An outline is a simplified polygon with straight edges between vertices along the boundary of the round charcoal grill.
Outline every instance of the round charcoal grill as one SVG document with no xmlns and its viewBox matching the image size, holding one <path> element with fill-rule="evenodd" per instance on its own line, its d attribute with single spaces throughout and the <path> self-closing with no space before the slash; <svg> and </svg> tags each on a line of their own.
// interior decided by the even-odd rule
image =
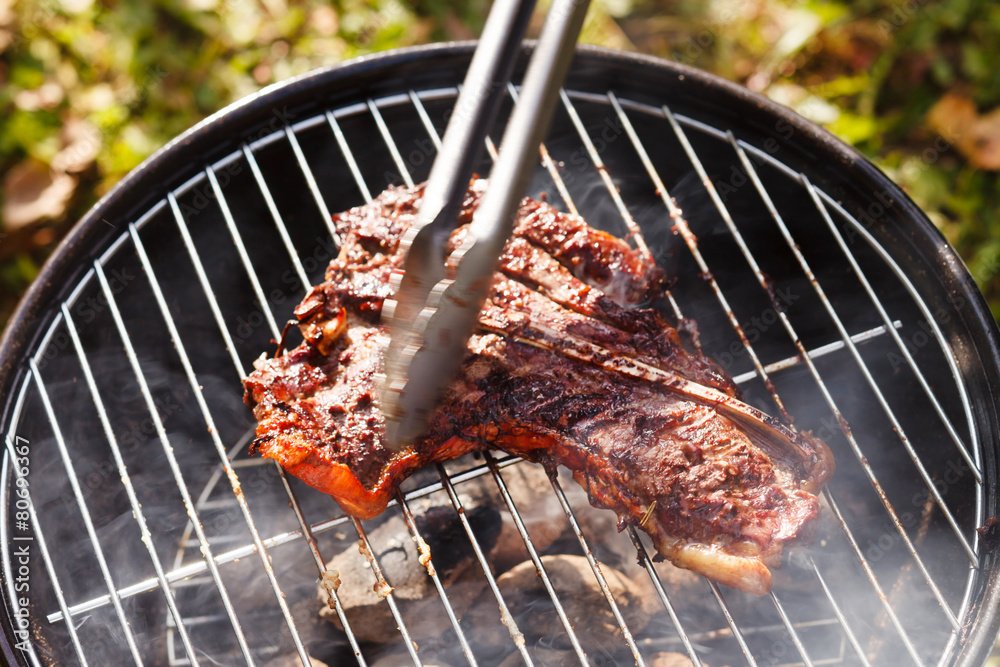
<svg viewBox="0 0 1000 667">
<path fill-rule="evenodd" d="M 473 664 L 651 664 L 666 652 L 682 654 L 694 664 L 982 664 L 997 632 L 996 505 L 1000 352 L 995 325 L 962 262 L 913 203 L 857 153 L 781 107 L 704 73 L 654 59 L 588 48 L 580 49 L 543 151 L 531 193 L 649 251 L 675 278 L 662 307 L 669 315 L 697 320 L 702 347 L 736 378 L 749 402 L 827 439 L 839 466 L 823 497 L 815 543 L 788 555 L 769 596 L 754 598 L 655 562 L 644 535 L 616 532 L 609 513 L 592 510 L 577 485 L 561 478 L 544 491 L 561 531 L 553 538 L 527 517 L 539 506 L 510 481 L 530 465 L 502 456 L 471 457 L 417 474 L 383 516 L 363 524 L 343 515 L 333 501 L 246 452 L 253 424 L 239 384 L 336 251 L 330 214 L 368 201 L 390 183 L 412 185 L 426 178 L 472 50 L 466 43 L 397 51 L 318 71 L 263 92 L 208 119 L 145 162 L 97 205 L 56 252 L 9 325 L 2 342 L 3 511 L 4 657 L 13 664 L 310 664 Z M 514 527 L 539 574 L 538 596 L 510 588 L 491 559 L 504 520 Z M 395 557 L 416 558 L 419 538 L 429 542 L 436 573 L 423 606 L 414 607 L 385 565 Z M 318 619 L 317 580 L 334 554 L 357 552 L 360 539 L 368 566 L 333 592 L 329 623 Z M 369 589 L 384 577 L 395 589 L 376 605 L 392 628 L 378 637 L 344 603 L 351 589 Z M 558 553 L 576 556 L 599 598 L 580 602 L 580 581 L 549 565 Z M 445 561 L 469 561 L 474 601 L 454 583 Z M 640 614 L 617 582 L 619 573 L 650 594 Z M 489 489 L 495 503 L 473 511 L 468 488 Z M 478 173 L 488 175 L 495 135 Z M 498 128 L 517 101 L 513 86 Z"/>
</svg>

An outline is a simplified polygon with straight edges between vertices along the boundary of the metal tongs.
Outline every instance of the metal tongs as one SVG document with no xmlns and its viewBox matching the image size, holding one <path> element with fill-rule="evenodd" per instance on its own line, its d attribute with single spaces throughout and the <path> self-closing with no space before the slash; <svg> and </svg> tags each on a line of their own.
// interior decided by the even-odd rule
<svg viewBox="0 0 1000 667">
<path fill-rule="evenodd" d="M 486 191 L 474 215 L 466 240 L 449 259 L 458 269 L 446 276 L 446 245 L 453 230 L 474 169 L 509 82 L 514 63 L 534 5 L 534 0 L 496 0 L 492 7 L 426 185 L 416 221 L 401 240 L 405 271 L 394 273 L 391 284 L 396 298 L 386 300 L 382 315 L 387 318 L 391 333 L 381 405 L 386 421 L 386 447 L 398 453 L 422 435 L 447 386 L 458 370 L 503 248 L 511 234 L 517 206 L 527 188 L 539 155 L 539 146 L 547 133 L 590 0 L 554 0 L 525 74 L 518 102 L 505 131 Z"/>
</svg>

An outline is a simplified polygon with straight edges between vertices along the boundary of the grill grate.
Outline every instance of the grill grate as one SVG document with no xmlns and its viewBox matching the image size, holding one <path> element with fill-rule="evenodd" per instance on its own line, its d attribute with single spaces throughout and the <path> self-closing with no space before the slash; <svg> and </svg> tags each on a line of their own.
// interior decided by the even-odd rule
<svg viewBox="0 0 1000 667">
<path fill-rule="evenodd" d="M 897 264 L 859 220 L 849 214 L 837 201 L 812 185 L 807 176 L 789 168 L 768 153 L 738 140 L 732 133 L 671 112 L 618 97 L 612 92 L 604 96 L 584 92 L 562 91 L 564 126 L 572 128 L 582 150 L 571 154 L 569 164 L 559 164 L 551 155 L 566 153 L 566 143 L 542 149 L 542 164 L 550 180 L 538 189 L 552 188 L 566 210 L 579 211 L 595 223 L 594 202 L 608 201 L 619 219 L 608 223 L 653 258 L 655 250 L 671 242 L 662 228 L 664 212 L 689 254 L 678 262 L 689 264 L 703 278 L 706 292 L 691 296 L 668 294 L 667 307 L 680 319 L 687 313 L 703 323 L 703 337 L 712 338 L 709 324 L 730 328 L 735 346 L 724 347 L 745 354 L 751 368 L 733 375 L 753 399 L 786 417 L 801 416 L 801 399 L 779 392 L 780 374 L 795 374 L 796 382 L 811 381 L 811 392 L 817 394 L 836 427 L 823 435 L 830 438 L 841 432 L 844 446 L 836 450 L 842 469 L 851 453 L 857 458 L 858 476 L 875 492 L 875 505 L 882 513 L 868 523 L 890 522 L 882 535 L 873 534 L 862 518 L 872 507 L 857 508 L 857 480 L 840 471 L 824 494 L 824 522 L 832 527 L 827 541 L 838 544 L 836 554 L 853 556 L 853 564 L 846 567 L 827 558 L 822 545 L 801 553 L 788 566 L 824 611 L 807 616 L 800 602 L 790 608 L 788 599 L 802 597 L 792 586 L 787 592 L 779 587 L 767 598 L 756 601 L 707 581 L 720 625 L 710 630 L 689 630 L 683 602 L 679 602 L 664 579 L 662 566 L 655 565 L 641 536 L 631 527 L 627 532 L 675 636 L 653 637 L 632 631 L 613 594 L 591 542 L 559 480 L 552 480 L 553 492 L 619 626 L 622 652 L 642 666 L 655 648 L 682 650 L 698 666 L 721 644 L 734 643 L 748 665 L 783 663 L 811 665 L 830 664 L 869 664 L 879 656 L 878 642 L 872 637 L 887 623 L 893 636 L 879 640 L 892 645 L 897 641 L 916 665 L 933 664 L 950 651 L 967 611 L 980 543 L 974 527 L 982 522 L 981 489 L 983 482 L 971 405 L 949 344 L 928 307 Z M 136 222 L 96 261 L 61 308 L 30 364 L 30 375 L 21 386 L 12 423 L 5 440 L 9 457 L 16 460 L 15 448 L 36 402 L 41 401 L 48 436 L 42 427 L 32 426 L 33 439 L 53 438 L 63 467 L 48 470 L 47 474 L 64 477 L 71 487 L 75 506 L 83 520 L 91 549 L 99 564 L 106 590 L 99 595 L 83 596 L 52 547 L 56 516 L 52 499 L 39 500 L 36 482 L 31 488 L 35 502 L 30 518 L 56 608 L 42 610 L 50 627 L 37 629 L 39 639 L 64 627 L 70 651 L 83 664 L 118 664 L 101 659 L 103 648 L 95 652 L 92 639 L 80 639 L 93 630 L 85 621 L 111 604 L 113 617 L 98 616 L 115 622 L 106 633 L 113 638 L 123 638 L 126 653 L 117 653 L 119 661 L 156 662 L 136 641 L 137 626 L 147 635 L 156 632 L 137 623 L 136 601 L 145 599 L 144 593 L 159 590 L 167 607 L 164 622 L 170 665 L 209 663 L 242 657 L 249 664 L 264 664 L 277 657 L 246 628 L 247 617 L 232 599 L 232 584 L 225 581 L 223 568 L 255 554 L 271 594 L 267 609 L 274 608 L 301 663 L 309 665 L 309 650 L 290 603 L 273 565 L 271 553 L 290 543 L 303 541 L 322 581 L 326 563 L 317 537 L 353 527 L 377 581 L 385 581 L 362 522 L 339 515 L 331 505 L 323 505 L 326 518 L 311 524 L 305 514 L 313 509 L 296 492 L 297 480 L 289 480 L 275 463 L 244 457 L 247 437 L 225 451 L 231 424 L 221 427 L 213 409 L 212 387 L 206 387 L 206 375 L 194 369 L 208 357 L 222 358 L 217 368 L 231 361 L 240 379 L 247 375 L 242 353 L 259 348 L 260 335 L 243 336 L 232 323 L 232 316 L 217 296 L 218 271 L 211 264 L 221 261 L 205 252 L 225 237 L 207 238 L 195 214 L 185 214 L 185 201 L 204 190 L 217 209 L 237 258 L 228 267 L 243 271 L 237 283 L 245 286 L 244 303 L 252 303 L 269 337 L 280 338 L 279 315 L 275 313 L 264 276 L 275 269 L 254 261 L 250 251 L 261 237 L 239 222 L 249 203 L 235 200 L 223 177 L 249 167 L 289 266 L 287 282 L 303 293 L 321 271 L 308 265 L 293 232 L 307 214 L 298 209 L 289 219 L 283 218 L 280 193 L 289 179 L 300 178 L 305 185 L 296 191 L 313 201 L 309 225 L 321 222 L 327 234 L 336 239 L 327 202 L 339 211 L 349 204 L 332 201 L 321 186 L 306 155 L 322 152 L 313 145 L 324 126 L 364 202 L 379 188 L 372 180 L 372 153 L 387 152 L 398 179 L 411 187 L 418 175 L 410 173 L 415 161 L 405 159 L 410 143 L 402 147 L 393 131 L 401 115 L 412 114 L 435 150 L 441 145 L 433 119 L 454 100 L 457 90 L 448 88 L 396 95 L 339 108 L 279 129 L 205 168 L 203 172 L 169 193 Z M 109 544 L 100 540 L 92 516 L 101 505 L 81 487 L 80 461 L 71 451 L 74 442 L 63 437 L 73 415 L 57 398 L 66 394 L 57 381 L 46 381 L 46 351 L 63 330 L 71 340 L 65 356 L 80 367 L 104 437 L 127 500 L 127 508 L 136 524 L 155 576 L 126 578 L 106 563 L 104 554 Z M 106 361 L 95 357 L 96 341 L 123 346 L 127 364 L 121 367 L 135 378 L 129 385 L 151 420 L 153 434 L 162 454 L 156 460 L 163 462 L 182 501 L 187 523 L 171 570 L 162 565 L 165 541 L 155 543 L 144 508 L 149 506 L 149 498 L 140 496 L 118 434 L 120 414 L 111 409 L 114 397 L 106 373 L 95 375 L 94 368 Z M 399 507 L 410 535 L 418 544 L 422 537 L 407 502 L 444 491 L 453 507 L 513 640 L 512 650 L 517 650 L 527 664 L 533 664 L 532 651 L 505 600 L 459 495 L 463 484 L 479 477 L 492 479 L 534 565 L 566 635 L 569 649 L 583 665 L 589 660 L 561 598 L 560 582 L 549 575 L 504 480 L 503 469 L 520 464 L 516 459 L 486 454 L 485 462 L 438 469 L 439 481 L 427 481 L 398 495 L 389 508 Z M 767 216 L 756 215 L 755 231 L 763 218 L 776 229 L 801 276 L 807 280 L 817 307 L 812 317 L 826 316 L 836 335 L 823 341 L 811 325 L 798 323 L 774 300 L 775 283 L 758 261 L 769 259 L 752 250 L 754 239 L 742 231 L 744 223 L 733 202 L 720 193 L 719 177 L 711 178 L 702 155 L 706 152 L 716 156 L 722 145 L 728 147 L 752 185 Z M 162 324 L 166 331 L 155 335 L 172 341 L 190 402 L 206 428 L 217 455 L 206 469 L 213 471 L 207 478 L 176 453 L 181 441 L 168 427 L 158 395 L 159 384 L 150 377 L 155 364 L 134 345 Z M 789 225 L 764 182 L 784 183 L 783 197 L 804 197 L 812 206 L 806 215 L 832 234 L 836 256 L 845 262 L 871 305 L 846 307 L 835 291 L 829 296 L 819 282 L 836 279 L 821 272 L 817 278 L 800 234 L 802 225 Z M 831 389 L 832 363 L 858 371 L 916 474 L 915 484 L 895 482 L 885 489 L 875 469 L 885 471 L 888 459 L 898 464 L 904 460 L 874 455 L 873 444 L 896 452 L 894 444 L 880 442 L 869 430 L 857 435 L 848 424 L 858 410 L 856 402 L 845 403 L 843 393 Z M 930 405 L 934 434 L 915 443 L 909 437 L 926 423 L 925 418 L 909 428 L 911 414 L 894 411 L 882 388 L 895 380 L 865 354 L 865 345 L 890 344 Z M 250 511 L 253 500 L 240 473 L 265 468 L 275 472 L 298 527 L 279 531 L 259 526 L 259 512 Z M 773 304 L 771 329 L 750 328 L 739 301 L 747 292 L 734 292 L 732 279 L 722 278 L 713 247 L 726 247 L 745 262 L 749 278 Z M 137 319 L 122 303 L 108 271 L 132 252 L 155 302 L 154 317 Z M 926 441 L 937 438 L 948 442 L 970 471 L 974 481 L 962 480 L 963 499 L 950 504 L 939 487 L 944 459 L 935 456 L 927 462 Z M 193 270 L 193 278 L 165 265 L 153 251 L 152 239 L 144 241 L 144 229 L 166 227 L 165 221 L 171 221 Z M 210 350 L 201 350 L 210 333 L 196 329 L 174 291 L 164 289 L 183 280 L 198 286 L 216 328 Z M 468 663 L 477 666 L 475 628 L 463 626 L 442 580 L 435 574 L 433 582 L 449 625 Z M 72 309 L 93 290 L 103 297 L 113 327 L 101 334 L 85 333 Z M 679 206 L 681 198 L 706 204 L 723 223 L 718 234 L 697 236 Z M 622 181 L 643 173 L 652 184 L 662 207 L 659 211 L 643 208 L 639 216 L 626 202 L 628 192 Z M 384 597 L 400 632 L 400 642 L 416 666 L 426 657 L 411 637 L 406 620 L 392 592 Z M 221 507 L 237 507 L 244 526 L 210 535 L 201 518 Z M 356 638 L 335 590 L 326 586 L 352 652 L 362 666 L 371 650 Z M 693 169 L 701 190 L 691 186 L 682 194 L 669 192 L 658 169 Z M 903 543 L 908 558 L 889 557 L 892 567 L 880 567 L 870 547 L 872 536 Z M 355 127 L 372 122 L 384 146 L 351 149 L 349 125 Z M 289 149 L 301 172 L 297 174 L 267 174 L 266 155 Z M 928 497 L 919 522 L 907 512 L 898 512 L 890 498 L 922 493 Z M 892 279 L 894 288 L 910 298 L 907 307 L 886 307 L 873 283 Z M 900 602 L 899 581 L 909 582 L 904 594 L 928 604 L 929 621 L 915 621 Z M 675 141 L 682 150 L 669 166 L 651 142 L 650 126 L 665 131 L 655 141 Z M 573 185 L 564 176 L 585 163 L 587 173 L 596 173 L 595 185 L 572 196 Z M 613 120 L 628 139 L 619 143 L 600 135 L 603 125 L 587 124 L 595 112 Z M 210 654 L 198 646 L 208 632 L 231 639 L 231 654 Z M 918 319 L 928 324 L 929 346 L 914 350 L 902 336 L 914 330 Z M 206 588 L 216 591 L 219 613 L 204 614 L 205 606 L 192 604 L 187 591 L 204 597 Z M 929 364 L 945 371 L 950 383 L 934 387 L 921 370 Z M 863 610 L 852 596 L 862 585 L 878 602 Z M 32 660 L 40 663 L 56 640 L 43 640 L 32 647 Z M 626 147 L 633 152 L 627 165 L 634 173 L 615 176 Z M 842 229 L 867 243 L 867 250 L 858 251 L 847 244 Z M 926 626 L 946 621 L 950 632 L 926 634 Z M 709 351 L 729 337 L 721 334 L 705 343 Z M 429 165 L 433 150 L 415 154 Z M 196 500 L 191 494 L 200 482 L 205 489 Z M 222 478 L 229 480 L 229 493 L 219 491 Z M 787 353 L 771 363 L 764 362 L 783 349 Z M 951 419 L 964 419 L 964 435 Z M 834 634 L 832 652 L 822 638 Z M 495 145 L 488 139 L 488 155 L 495 157 Z M 849 587 L 840 580 L 847 573 L 853 578 Z M 861 421 L 870 426 L 872 418 L 865 412 Z M 844 314 L 855 309 L 864 311 L 864 316 Z M 609 661 L 620 654 L 610 649 L 606 656 Z M 954 399 L 945 401 L 943 392 L 954 392 Z M 3 562 L 10 567 L 9 545 Z M 650 220 L 660 222 L 651 235 Z M 516 102 L 517 90 L 511 86 L 510 97 Z M 898 579 L 890 582 L 891 570 L 897 570 Z M 793 186 L 799 190 L 792 196 L 787 191 Z M 714 147 L 695 149 L 714 141 Z M 200 337 L 192 344 L 193 331 Z"/>
</svg>

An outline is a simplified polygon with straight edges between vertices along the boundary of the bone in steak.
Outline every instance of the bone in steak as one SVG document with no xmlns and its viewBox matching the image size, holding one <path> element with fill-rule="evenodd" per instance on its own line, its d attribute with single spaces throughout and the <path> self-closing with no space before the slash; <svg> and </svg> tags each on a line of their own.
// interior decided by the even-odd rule
<svg viewBox="0 0 1000 667">
<path fill-rule="evenodd" d="M 334 216 L 341 251 L 328 267 L 325 282 L 313 288 L 294 312 L 305 342 L 278 357 L 259 359 L 245 383 L 245 399 L 258 421 L 254 448 L 312 486 L 333 496 L 347 512 L 364 520 L 381 513 L 403 479 L 420 467 L 492 447 L 544 465 L 552 475 L 559 464 L 568 467 L 594 504 L 617 512 L 619 529 L 632 524 L 649 533 L 660 557 L 752 594 L 766 594 L 785 545 L 805 535 L 819 512 L 817 493 L 834 469 L 828 446 L 808 433 L 795 433 L 741 401 L 734 383 L 698 349 L 695 335 L 684 340 L 657 310 L 640 306 L 662 294 L 663 272 L 625 243 L 541 202 L 525 198 L 519 208 L 514 236 L 507 246 L 458 377 L 450 385 L 425 437 L 396 456 L 384 447 L 377 383 L 388 341 L 380 315 L 392 270 L 402 268 L 397 243 L 414 218 L 422 190 L 390 188 L 371 203 Z M 465 198 L 459 224 L 468 224 L 486 184 L 475 180 Z M 451 237 L 450 253 L 468 229 L 460 225 Z"/>
</svg>

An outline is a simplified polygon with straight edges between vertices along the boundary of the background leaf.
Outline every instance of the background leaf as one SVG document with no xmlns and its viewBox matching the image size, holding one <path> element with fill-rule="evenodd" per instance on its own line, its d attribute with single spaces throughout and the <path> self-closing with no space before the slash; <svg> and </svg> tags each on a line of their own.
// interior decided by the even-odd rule
<svg viewBox="0 0 1000 667">
<path fill-rule="evenodd" d="M 313 0 L 124 0 L 115 4 L 77 0 L 0 0 L 0 180 L 27 159 L 75 180 L 76 187 L 60 215 L 48 215 L 16 229 L 0 220 L 0 293 L 0 326 L 4 323 L 31 276 L 65 232 L 109 188 L 157 148 L 210 113 L 275 81 L 366 53 L 431 41 L 473 38 L 481 31 L 489 0 L 338 0 L 332 3 Z M 960 98 L 990 140 L 1000 130 L 989 123 L 1000 102 L 1000 5 L 976 0 L 929 1 L 867 0 L 594 0 L 582 37 L 583 41 L 649 53 L 713 71 L 787 104 L 867 154 L 911 195 L 962 254 L 996 314 L 1000 314 L 1000 184 L 979 138 L 944 142 L 929 112 L 949 96 Z M 78 161 L 67 159 L 68 123 L 89 128 L 98 145 Z M 541 1 L 531 27 L 536 34 L 548 2 Z"/>
</svg>

